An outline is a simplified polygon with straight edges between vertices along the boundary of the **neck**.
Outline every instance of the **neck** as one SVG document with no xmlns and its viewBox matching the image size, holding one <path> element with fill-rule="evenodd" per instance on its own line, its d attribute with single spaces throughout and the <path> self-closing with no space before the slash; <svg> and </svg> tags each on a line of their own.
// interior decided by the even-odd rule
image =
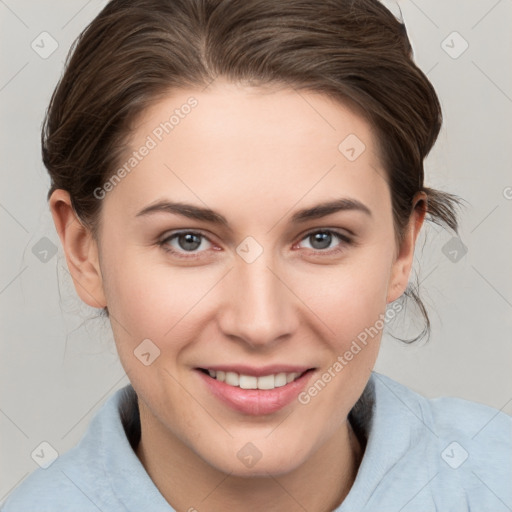
<svg viewBox="0 0 512 512">
<path fill-rule="evenodd" d="M 251 502 L 251 510 L 263 510 L 270 512 L 286 510 L 291 512 L 298 511 L 324 512 L 331 511 L 342 503 L 354 482 L 363 454 L 363 448 L 348 421 L 303 464 L 286 474 L 251 477 L 233 476 L 220 471 L 208 464 L 193 451 L 153 418 L 141 409 L 141 440 L 136 450 L 136 454 L 159 491 L 175 510 L 210 512 L 221 510 L 247 510 L 247 504 Z"/>
</svg>

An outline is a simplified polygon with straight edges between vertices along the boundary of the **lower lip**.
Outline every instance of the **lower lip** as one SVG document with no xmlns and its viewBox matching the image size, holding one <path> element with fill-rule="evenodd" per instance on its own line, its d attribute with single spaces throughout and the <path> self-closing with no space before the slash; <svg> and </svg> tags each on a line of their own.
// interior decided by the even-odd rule
<svg viewBox="0 0 512 512">
<path fill-rule="evenodd" d="M 200 370 L 196 369 L 208 388 L 216 397 L 236 411 L 251 415 L 261 415 L 270 414 L 278 411 L 291 403 L 306 386 L 314 372 L 313 370 L 309 370 L 297 379 L 283 386 L 270 390 L 248 389 L 248 390 L 232 386 L 217 380 L 204 373 Z"/>
</svg>

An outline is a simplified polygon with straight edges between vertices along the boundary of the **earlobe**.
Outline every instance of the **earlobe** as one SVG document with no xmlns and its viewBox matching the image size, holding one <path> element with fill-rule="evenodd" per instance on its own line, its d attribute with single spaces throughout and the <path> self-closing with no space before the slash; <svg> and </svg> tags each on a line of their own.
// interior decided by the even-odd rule
<svg viewBox="0 0 512 512">
<path fill-rule="evenodd" d="M 415 195 L 413 211 L 397 256 L 392 266 L 388 289 L 387 303 L 390 303 L 399 298 L 405 291 L 407 287 L 413 262 L 415 245 L 418 236 L 420 232 L 425 219 L 426 212 L 427 196 L 424 192 L 420 192 Z"/>
<path fill-rule="evenodd" d="M 69 193 L 61 189 L 57 189 L 52 194 L 49 201 L 50 209 L 57 232 L 64 250 L 68 267 L 76 290 L 80 298 L 87 304 L 96 308 L 102 308 L 106 306 L 106 301 L 103 288 L 103 283 L 99 261 L 98 249 L 97 244 L 90 230 L 81 223 L 71 204 Z"/>
</svg>

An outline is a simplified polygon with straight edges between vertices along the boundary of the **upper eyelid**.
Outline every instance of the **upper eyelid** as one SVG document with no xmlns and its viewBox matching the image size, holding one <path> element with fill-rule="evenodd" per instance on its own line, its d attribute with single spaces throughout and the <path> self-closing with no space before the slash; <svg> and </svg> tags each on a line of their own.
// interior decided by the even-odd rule
<svg viewBox="0 0 512 512">
<path fill-rule="evenodd" d="M 344 233 L 338 229 L 330 228 L 321 228 L 319 229 L 315 229 L 308 231 L 303 235 L 299 238 L 298 242 L 300 242 L 306 238 L 318 232 L 328 232 L 339 238 L 343 243 L 354 243 L 353 236 Z M 321 252 L 327 252 L 329 251 L 315 250 Z"/>
<path fill-rule="evenodd" d="M 210 237 L 200 230 L 192 229 L 182 229 L 182 230 L 167 232 L 161 237 L 159 239 L 160 243 L 162 243 L 166 241 L 174 238 L 182 234 L 187 234 L 191 233 L 194 234 L 199 235 L 211 242 Z"/>
<path fill-rule="evenodd" d="M 299 237 L 296 242 L 300 242 L 307 237 L 319 232 L 329 232 L 337 236 L 343 241 L 347 242 L 347 240 L 353 242 L 353 234 L 345 234 L 338 228 L 321 227 L 317 228 L 313 228 L 300 235 L 300 239 Z M 175 238 L 181 234 L 187 234 L 191 233 L 194 234 L 199 235 L 206 239 L 211 243 L 214 243 L 207 234 L 200 230 L 194 229 L 182 229 L 177 231 L 171 232 L 167 232 L 158 242 L 162 244 L 170 240 Z"/>
</svg>

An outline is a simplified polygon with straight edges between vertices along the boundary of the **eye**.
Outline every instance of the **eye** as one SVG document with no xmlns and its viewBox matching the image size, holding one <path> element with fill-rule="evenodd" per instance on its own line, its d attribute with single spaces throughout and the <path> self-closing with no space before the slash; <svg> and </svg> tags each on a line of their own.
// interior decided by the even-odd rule
<svg viewBox="0 0 512 512">
<path fill-rule="evenodd" d="M 307 240 L 311 240 L 312 244 L 312 250 L 318 253 L 324 253 L 329 254 L 338 253 L 346 249 L 344 246 L 352 244 L 352 240 L 347 236 L 337 231 L 328 229 L 320 229 L 322 230 L 311 231 L 303 237 L 301 241 Z M 339 244 L 331 250 L 327 250 L 331 244 L 331 243 L 337 239 L 345 243 Z"/>
<path fill-rule="evenodd" d="M 200 232 L 190 231 L 181 231 L 173 234 L 160 241 L 158 244 L 166 251 L 171 253 L 179 257 L 187 258 L 200 256 L 196 252 L 200 247 L 204 247 L 203 241 L 207 240 L 209 242 L 208 238 Z M 191 255 L 187 257 L 186 252 Z M 175 241 L 175 245 L 170 244 Z"/>
<path fill-rule="evenodd" d="M 193 231 L 180 231 L 166 237 L 158 243 L 166 252 L 170 253 L 179 258 L 197 258 L 208 249 L 203 242 L 211 243 L 205 235 L 199 232 Z M 341 252 L 345 250 L 346 246 L 353 243 L 349 237 L 337 231 L 329 229 L 317 229 L 306 234 L 300 241 L 308 240 L 312 240 L 312 251 L 316 253 L 329 255 Z M 326 251 L 336 239 L 344 243 L 339 244 L 332 249 Z M 198 251 L 201 247 L 203 251 Z"/>
</svg>

